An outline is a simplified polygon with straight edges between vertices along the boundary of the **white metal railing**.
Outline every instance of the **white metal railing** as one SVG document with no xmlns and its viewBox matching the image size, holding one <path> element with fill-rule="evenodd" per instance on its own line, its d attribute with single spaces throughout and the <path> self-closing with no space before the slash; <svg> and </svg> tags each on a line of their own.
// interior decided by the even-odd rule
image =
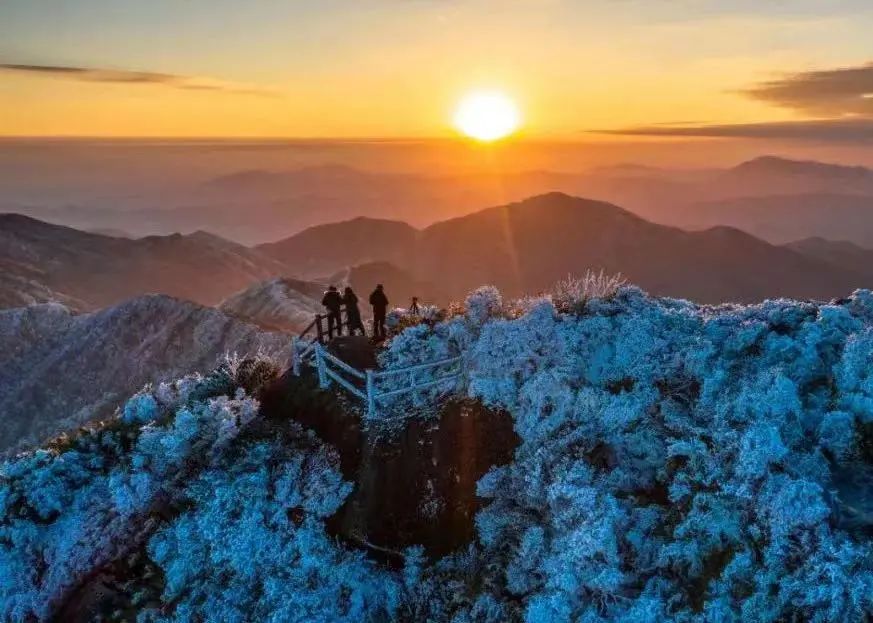
<svg viewBox="0 0 873 623">
<path fill-rule="evenodd" d="M 463 383 L 464 375 L 463 355 L 410 366 L 381 371 L 370 369 L 363 371 L 357 369 L 330 353 L 317 340 L 306 344 L 296 341 L 292 349 L 293 373 L 299 376 L 301 364 L 309 357 L 314 357 L 320 388 L 329 388 L 331 381 L 336 383 L 357 398 L 365 402 L 368 418 L 376 418 L 378 404 L 385 399 L 438 386 L 450 382 Z M 383 391 L 379 390 L 379 380 L 404 374 L 409 374 L 409 385 L 400 388 Z M 457 367 L 435 379 L 420 382 L 416 381 L 416 374 L 426 371 L 448 366 Z"/>
<path fill-rule="evenodd" d="M 292 358 L 292 371 L 295 376 L 300 376 L 301 372 L 301 367 L 304 362 L 315 357 L 315 348 L 319 344 L 317 340 L 307 340 L 302 338 L 292 337 L 291 360 Z"/>
</svg>

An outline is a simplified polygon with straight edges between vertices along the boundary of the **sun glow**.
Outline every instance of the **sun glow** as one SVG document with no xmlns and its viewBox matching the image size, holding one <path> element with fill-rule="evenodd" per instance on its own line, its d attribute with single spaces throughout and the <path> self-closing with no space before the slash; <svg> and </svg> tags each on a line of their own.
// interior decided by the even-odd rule
<svg viewBox="0 0 873 623">
<path fill-rule="evenodd" d="M 454 114 L 454 124 L 459 131 L 469 137 L 482 141 L 491 141 L 506 137 L 514 132 L 520 124 L 520 115 L 517 107 L 511 99 L 502 93 L 494 91 L 482 91 L 469 94 L 460 101 Z"/>
</svg>

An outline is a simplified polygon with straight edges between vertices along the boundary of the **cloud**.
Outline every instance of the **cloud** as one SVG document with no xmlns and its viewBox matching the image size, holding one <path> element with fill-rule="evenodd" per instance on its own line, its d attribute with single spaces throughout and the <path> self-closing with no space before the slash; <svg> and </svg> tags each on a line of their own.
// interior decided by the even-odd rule
<svg viewBox="0 0 873 623">
<path fill-rule="evenodd" d="M 855 117 L 850 118 L 732 124 L 679 125 L 672 126 L 655 125 L 609 130 L 595 131 L 602 134 L 630 136 L 673 137 L 684 137 L 788 139 L 831 142 L 873 144 L 873 118 Z"/>
<path fill-rule="evenodd" d="M 873 62 L 857 66 L 787 74 L 779 78 L 761 82 L 739 92 L 748 97 L 814 117 L 808 120 L 746 123 L 742 124 L 692 123 L 656 124 L 596 132 L 604 134 L 632 136 L 683 137 L 717 137 L 783 139 L 866 144 L 873 143 Z"/>
<path fill-rule="evenodd" d="M 858 66 L 796 73 L 776 79 L 763 82 L 740 92 L 755 99 L 809 114 L 823 116 L 837 116 L 850 114 L 873 115 L 873 62 Z"/>
<path fill-rule="evenodd" d="M 126 84 L 156 85 L 183 90 L 208 91 L 219 91 L 227 93 L 268 96 L 276 94 L 272 91 L 257 87 L 202 77 L 197 77 L 155 72 L 92 68 L 71 66 L 36 65 L 28 64 L 0 63 L 0 71 L 28 73 L 47 77 L 77 80 L 87 82 Z"/>
</svg>

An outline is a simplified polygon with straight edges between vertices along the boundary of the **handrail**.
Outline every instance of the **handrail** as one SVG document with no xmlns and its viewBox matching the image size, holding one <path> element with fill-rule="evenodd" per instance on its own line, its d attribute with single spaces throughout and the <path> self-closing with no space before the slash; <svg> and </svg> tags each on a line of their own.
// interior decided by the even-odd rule
<svg viewBox="0 0 873 623">
<path fill-rule="evenodd" d="M 402 368 L 379 371 L 374 372 L 374 376 L 377 378 L 384 378 L 401 374 L 450 364 L 458 362 L 462 360 L 464 356 L 457 356 L 431 362 L 409 366 Z"/>
<path fill-rule="evenodd" d="M 300 333 L 298 337 L 302 339 L 311 331 L 315 328 L 317 321 L 318 323 L 317 315 L 310 324 Z"/>
<path fill-rule="evenodd" d="M 355 387 L 348 381 L 332 370 L 326 369 L 325 374 L 338 383 L 348 391 L 359 398 L 366 400 L 368 396 L 363 392 Z"/>
<path fill-rule="evenodd" d="M 460 355 L 388 370 L 359 370 L 327 350 L 323 344 L 325 333 L 321 324 L 325 316 L 317 315 L 315 320 L 297 337 L 292 338 L 292 369 L 294 374 L 299 376 L 301 372 L 301 365 L 305 358 L 314 355 L 320 388 L 326 389 L 333 381 L 357 398 L 366 402 L 367 417 L 374 420 L 376 416 L 377 403 L 392 397 L 423 390 L 450 382 L 463 382 L 465 376 L 464 355 Z M 461 363 L 459 370 L 446 370 L 440 377 L 423 382 L 417 382 L 415 372 L 448 366 Z M 409 374 L 406 386 L 386 391 L 379 391 L 377 381 L 403 374 Z M 318 329 L 318 336 L 307 341 L 304 337 L 314 327 Z M 364 381 L 364 388 L 356 384 L 354 380 Z M 344 374 L 353 378 L 346 378 Z"/>
<path fill-rule="evenodd" d="M 427 382 L 385 392 L 375 394 L 374 398 L 377 400 L 384 398 L 403 394 L 438 385 L 449 380 L 458 380 L 462 378 L 462 374 L 458 373 L 453 375 L 446 376 Z"/>
<path fill-rule="evenodd" d="M 340 359 L 322 347 L 321 350 L 322 356 L 327 358 L 330 361 L 348 373 L 360 379 L 365 379 L 365 373 L 361 372 Z"/>
</svg>

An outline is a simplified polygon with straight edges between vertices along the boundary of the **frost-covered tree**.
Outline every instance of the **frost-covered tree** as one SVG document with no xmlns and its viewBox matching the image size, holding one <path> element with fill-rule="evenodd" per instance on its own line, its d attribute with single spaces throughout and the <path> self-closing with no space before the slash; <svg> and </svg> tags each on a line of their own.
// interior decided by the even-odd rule
<svg viewBox="0 0 873 623">
<path fill-rule="evenodd" d="M 26 454 L 5 463 L 0 470 L 0 621 L 48 620 L 90 573 L 140 547 L 164 576 L 163 607 L 140 612 L 141 621 L 251 621 L 367 621 L 390 619 L 404 590 L 394 574 L 377 568 L 359 552 L 344 548 L 326 534 L 323 519 L 334 513 L 351 489 L 341 478 L 336 454 L 299 426 L 289 422 L 280 435 L 258 420 L 258 403 L 241 386 L 264 376 L 264 365 L 233 362 L 208 377 L 191 376 L 132 396 L 115 420 L 93 427 L 50 448 Z"/>
<path fill-rule="evenodd" d="M 512 414 L 521 443 L 511 464 L 495 468 L 479 482 L 479 495 L 490 502 L 475 518 L 481 547 L 477 557 L 487 589 L 467 595 L 467 608 L 478 599 L 492 600 L 507 619 L 530 621 L 864 621 L 873 615 L 873 554 L 868 530 L 854 530 L 842 519 L 845 472 L 868 474 L 860 486 L 873 486 L 873 467 L 860 459 L 858 426 L 873 420 L 873 295 L 859 290 L 841 305 L 772 301 L 752 306 L 700 307 L 684 301 L 652 299 L 633 287 L 623 287 L 606 298 L 591 297 L 582 308 L 539 298 L 505 306 L 494 291 L 478 292 L 469 314 L 431 328 L 416 327 L 395 338 L 382 362 L 389 367 L 438 358 L 459 348 L 467 353 L 468 394 Z"/>
</svg>

